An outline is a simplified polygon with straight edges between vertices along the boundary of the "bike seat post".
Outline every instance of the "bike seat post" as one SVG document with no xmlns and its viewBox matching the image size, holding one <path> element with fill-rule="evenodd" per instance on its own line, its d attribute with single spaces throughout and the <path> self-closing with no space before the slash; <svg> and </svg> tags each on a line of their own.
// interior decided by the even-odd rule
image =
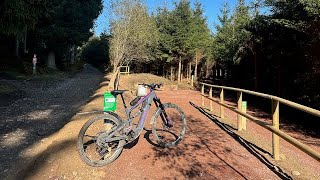
<svg viewBox="0 0 320 180">
<path fill-rule="evenodd" d="M 127 108 L 126 104 L 124 100 L 123 94 L 120 94 L 124 105 L 125 109 Z"/>
</svg>

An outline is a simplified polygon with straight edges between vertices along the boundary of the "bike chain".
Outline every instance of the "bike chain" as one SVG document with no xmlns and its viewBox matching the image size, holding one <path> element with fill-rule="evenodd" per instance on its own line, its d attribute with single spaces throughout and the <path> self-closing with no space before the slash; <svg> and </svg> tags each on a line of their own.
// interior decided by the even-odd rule
<svg viewBox="0 0 320 180">
<path fill-rule="evenodd" d="M 118 149 L 122 148 L 128 144 L 132 143 L 133 141 L 137 139 L 133 139 L 133 140 L 129 141 L 123 145 L 119 147 L 117 147 L 114 151 L 118 150 Z M 103 147 L 103 149 L 107 149 L 109 147 Z"/>
</svg>

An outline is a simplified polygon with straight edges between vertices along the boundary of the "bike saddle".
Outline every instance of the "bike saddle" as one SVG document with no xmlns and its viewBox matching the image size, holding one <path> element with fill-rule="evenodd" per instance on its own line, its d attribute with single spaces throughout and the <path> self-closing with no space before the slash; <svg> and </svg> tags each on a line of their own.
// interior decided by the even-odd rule
<svg viewBox="0 0 320 180">
<path fill-rule="evenodd" d="M 118 94 L 122 94 L 126 91 L 129 91 L 127 90 L 114 90 L 110 92 L 112 95 L 117 96 Z"/>
</svg>

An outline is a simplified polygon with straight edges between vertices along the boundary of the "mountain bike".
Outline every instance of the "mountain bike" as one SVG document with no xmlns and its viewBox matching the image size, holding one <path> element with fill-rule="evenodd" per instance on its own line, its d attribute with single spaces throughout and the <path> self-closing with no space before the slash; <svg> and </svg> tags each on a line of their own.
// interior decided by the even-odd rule
<svg viewBox="0 0 320 180">
<path fill-rule="evenodd" d="M 138 138 L 142 131 L 151 105 L 153 101 L 157 108 L 151 118 L 150 122 L 154 139 L 159 147 L 168 148 L 175 146 L 182 140 L 186 130 L 186 120 L 184 112 L 177 105 L 170 103 L 162 103 L 156 94 L 156 88 L 160 88 L 162 84 L 140 84 L 149 89 L 149 93 L 144 96 L 138 96 L 130 102 L 130 107 L 127 107 L 123 95 L 126 90 L 114 90 L 110 92 L 115 96 L 120 95 L 123 103 L 127 120 L 123 121 L 119 115 L 111 111 L 94 117 L 85 123 L 79 133 L 78 140 L 78 149 L 82 160 L 87 164 L 91 166 L 98 167 L 106 165 L 116 160 L 122 151 L 124 146 L 132 142 Z M 137 124 L 133 124 L 133 119 L 140 115 L 140 118 Z"/>
</svg>

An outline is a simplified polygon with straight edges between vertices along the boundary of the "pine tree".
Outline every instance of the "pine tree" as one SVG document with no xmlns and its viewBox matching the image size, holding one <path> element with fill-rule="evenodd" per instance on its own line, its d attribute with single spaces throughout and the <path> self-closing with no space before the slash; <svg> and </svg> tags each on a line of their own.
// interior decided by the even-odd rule
<svg viewBox="0 0 320 180">
<path fill-rule="evenodd" d="M 232 59 L 231 51 L 230 51 L 232 44 L 233 33 L 232 20 L 230 16 L 230 8 L 228 3 L 226 2 L 220 10 L 221 15 L 217 16 L 221 24 L 217 24 L 216 27 L 217 31 L 214 37 L 213 48 L 213 53 L 215 58 L 218 62 L 222 66 L 226 64 L 226 62 L 230 62 Z"/>
<path fill-rule="evenodd" d="M 238 64 L 241 60 L 242 59 L 240 53 L 241 55 L 243 47 L 250 38 L 250 32 L 245 29 L 245 27 L 249 24 L 250 20 L 249 9 L 248 5 L 247 7 L 244 0 L 238 0 L 238 2 L 236 6 L 234 15 L 233 16 L 233 32 L 234 36 L 233 37 L 234 43 L 233 45 L 235 53 L 233 57 L 233 61 Z"/>
<path fill-rule="evenodd" d="M 231 66 L 235 63 L 239 62 L 241 59 L 238 55 L 241 48 L 245 42 L 250 38 L 250 34 L 244 27 L 250 22 L 249 9 L 245 4 L 245 0 L 238 0 L 238 1 L 233 14 L 230 17 L 229 12 L 229 6 L 226 2 L 220 11 L 222 15 L 218 17 L 221 25 L 216 25 L 217 32 L 215 36 L 214 44 L 213 49 L 214 47 L 214 53 L 215 57 L 219 60 L 220 65 L 226 68 Z"/>
<path fill-rule="evenodd" d="M 207 57 L 208 61 L 213 59 L 210 59 L 211 55 L 211 49 L 210 51 L 212 39 L 210 32 L 210 31 L 206 22 L 206 18 L 204 16 L 203 10 L 201 6 L 201 3 L 196 3 L 195 5 L 195 9 L 193 12 L 193 16 L 190 29 L 190 33 L 189 38 L 188 40 L 191 45 L 190 51 L 189 53 L 194 57 L 195 61 L 195 67 L 194 71 L 195 79 L 197 79 L 198 64 L 201 58 L 205 56 Z M 189 76 L 191 76 L 191 62 L 189 65 Z"/>
<path fill-rule="evenodd" d="M 181 80 L 181 67 L 183 62 L 186 58 L 190 49 L 191 49 L 191 44 L 189 40 L 188 42 L 188 39 L 191 33 L 190 29 L 192 20 L 192 10 L 190 6 L 190 2 L 186 0 L 179 1 L 181 2 L 175 4 L 176 7 L 172 13 L 173 17 L 171 22 L 174 26 L 174 30 L 172 34 L 173 42 L 174 46 L 173 47 L 173 51 L 175 54 L 176 60 L 178 60 L 178 82 L 182 81 Z"/>
<path fill-rule="evenodd" d="M 178 64 L 178 81 L 181 81 L 182 77 L 181 70 L 182 72 L 182 65 L 189 62 L 189 77 L 192 70 L 190 70 L 192 57 L 196 57 L 196 61 L 200 60 L 199 56 L 200 57 L 209 56 L 211 38 L 210 31 L 206 23 L 206 19 L 203 14 L 203 10 L 201 8 L 201 4 L 197 3 L 194 10 L 190 7 L 190 2 L 186 0 L 183 0 L 175 4 L 175 9 L 169 12 L 166 7 L 162 9 L 158 9 L 156 20 L 158 29 L 160 34 L 159 43 L 157 46 L 156 56 L 161 59 L 171 64 L 171 74 L 173 74 L 173 69 L 172 65 Z M 185 73 L 188 68 L 184 68 Z M 170 79 L 173 79 L 172 75 Z"/>
<path fill-rule="evenodd" d="M 170 65 L 170 76 L 171 82 L 173 79 L 173 69 L 174 55 L 172 50 L 173 48 L 173 44 L 172 33 L 174 29 L 174 27 L 172 23 L 171 22 L 170 18 L 172 18 L 172 13 L 168 11 L 168 10 L 165 6 L 163 9 L 159 8 L 157 13 L 156 20 L 157 28 L 159 32 L 159 40 L 154 50 L 156 58 L 160 60 L 160 63 L 164 64 L 169 63 Z"/>
</svg>

